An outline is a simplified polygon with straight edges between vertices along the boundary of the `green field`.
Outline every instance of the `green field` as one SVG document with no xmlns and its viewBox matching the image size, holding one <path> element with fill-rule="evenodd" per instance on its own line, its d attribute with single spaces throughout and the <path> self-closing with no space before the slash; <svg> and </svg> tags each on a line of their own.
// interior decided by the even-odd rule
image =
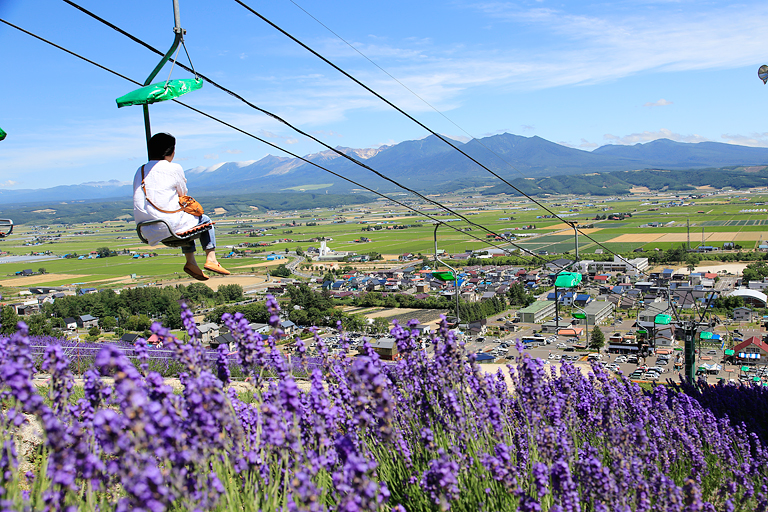
<svg viewBox="0 0 768 512">
<path fill-rule="evenodd" d="M 262 263 L 266 254 L 320 246 L 317 237 L 332 238 L 327 245 L 336 251 L 375 252 L 394 257 L 405 252 L 432 255 L 434 246 L 432 221 L 386 201 L 379 200 L 372 203 L 341 208 L 320 208 L 290 212 L 258 211 L 214 214 L 220 258 L 231 250 L 226 247 L 246 243 L 270 242 L 269 247 L 253 248 L 265 251 L 255 256 L 223 261 L 226 267 L 244 267 L 243 273 L 252 273 L 248 263 Z M 180 273 L 184 262 L 179 250 L 162 247 L 150 249 L 140 244 L 132 222 L 77 224 L 79 225 L 18 226 L 10 238 L 0 241 L 0 249 L 12 255 L 28 255 L 33 252 L 52 251 L 57 259 L 39 262 L 0 263 L 0 284 L 6 287 L 20 281 L 12 275 L 19 270 L 45 268 L 49 274 L 62 274 L 40 284 L 96 283 L 100 286 L 109 286 L 109 280 L 124 279 L 134 273 L 138 278 L 133 282 L 166 281 L 186 276 Z M 739 200 L 744 194 L 706 196 L 693 205 L 662 208 L 661 204 L 675 197 L 641 196 L 611 200 L 592 198 L 551 198 L 542 201 L 552 211 L 578 210 L 578 216 L 565 218 L 596 228 L 588 236 L 612 251 L 627 253 L 640 246 L 647 250 L 677 246 L 683 242 L 613 242 L 620 235 L 643 234 L 687 233 L 686 222 L 690 222 L 691 246 L 701 244 L 701 232 L 739 234 L 738 243 L 746 249 L 753 248 L 768 230 L 767 214 L 737 212 L 754 207 L 751 203 L 766 201 L 766 196 L 750 195 L 750 203 Z M 521 247 L 533 251 L 574 252 L 573 229 L 556 219 L 536 218 L 548 213 L 541 208 L 522 212 L 531 202 L 508 196 L 485 197 L 454 195 L 435 198 L 466 216 L 470 221 L 500 233 L 508 232 L 519 239 L 513 244 L 502 244 L 511 249 Z M 438 248 L 456 254 L 489 247 L 484 229 L 459 221 L 447 223 L 438 230 Z M 87 255 L 101 247 L 117 251 L 156 252 L 158 257 L 137 259 L 124 255 L 101 259 L 62 259 L 63 254 Z M 413 205 L 442 221 L 458 218 L 454 214 L 442 213 L 433 206 L 413 201 Z M 600 246 L 585 236 L 579 236 L 581 254 L 593 254 Z M 595 216 L 629 211 L 634 216 L 621 221 L 593 220 Z M 265 236 L 249 237 L 244 230 L 270 227 Z M 640 228 L 650 222 L 671 223 L 670 227 Z M 514 229 L 534 224 L 537 229 L 524 231 Z M 357 243 L 361 236 L 373 240 L 367 243 Z M 362 231 L 369 226 L 384 228 L 374 231 Z M 722 246 L 723 241 L 714 241 L 706 245 Z M 407 224 L 407 229 L 386 229 Z M 522 238 L 523 233 L 540 236 Z M 454 228 L 472 230 L 458 232 Z M 659 201 L 659 206 L 648 202 Z M 318 225 L 307 226 L 308 221 Z"/>
</svg>

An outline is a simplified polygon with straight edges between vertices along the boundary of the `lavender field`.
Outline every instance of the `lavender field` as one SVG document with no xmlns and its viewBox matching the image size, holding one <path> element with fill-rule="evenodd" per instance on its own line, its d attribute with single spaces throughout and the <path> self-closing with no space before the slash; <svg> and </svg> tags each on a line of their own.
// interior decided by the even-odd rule
<svg viewBox="0 0 768 512">
<path fill-rule="evenodd" d="M 762 388 L 694 385 L 661 386 L 648 393 L 625 379 L 612 378 L 597 363 L 588 377 L 566 364 L 559 375 L 549 372 L 542 362 L 521 354 L 511 371 L 511 385 L 500 375 L 486 375 L 444 327 L 436 335 L 434 358 L 420 352 L 408 326 L 393 325 L 402 360 L 384 364 L 368 346 L 366 356 L 332 355 L 318 338 L 319 359 L 293 358 L 291 366 L 276 347 L 275 338 L 250 333 L 247 320 L 236 315 L 223 318 L 238 342 L 236 354 L 206 352 L 194 336 L 187 344 L 170 337 L 162 325 L 154 325 L 170 363 L 180 368 L 183 391 L 177 395 L 163 381 L 144 342 L 133 347 L 99 346 L 83 376 L 83 398 L 73 400 L 73 348 L 29 339 L 23 326 L 10 338 L 0 340 L 0 388 L 2 395 L 0 471 L 0 510 L 169 511 L 173 510 L 270 511 L 446 510 L 489 511 L 765 511 L 768 506 L 768 457 L 763 417 L 768 395 Z M 44 443 L 32 453 L 21 453 L 20 430 L 32 423 L 43 431 Z M 254 387 L 246 398 L 231 387 L 231 367 L 237 367 Z M 32 382 L 37 368 L 50 375 L 49 387 L 38 390 Z M 192 336 L 195 332 L 189 309 L 182 308 L 183 323 Z M 277 303 L 270 297 L 271 324 L 278 324 Z M 307 352 L 298 340 L 298 354 Z"/>
</svg>

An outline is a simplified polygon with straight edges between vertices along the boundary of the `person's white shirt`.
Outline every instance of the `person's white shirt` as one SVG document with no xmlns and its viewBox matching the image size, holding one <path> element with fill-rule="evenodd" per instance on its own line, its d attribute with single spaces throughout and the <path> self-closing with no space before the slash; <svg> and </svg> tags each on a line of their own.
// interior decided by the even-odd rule
<svg viewBox="0 0 768 512">
<path fill-rule="evenodd" d="M 151 202 L 158 208 L 170 211 L 179 209 L 178 196 L 187 195 L 186 178 L 182 167 L 178 164 L 162 160 L 153 160 L 144 165 L 145 184 L 146 192 Z M 189 230 L 198 224 L 198 218 L 192 215 L 182 211 L 171 213 L 160 212 L 148 202 L 141 185 L 142 179 L 141 166 L 135 174 L 133 185 L 134 191 L 134 218 L 136 223 L 148 220 L 161 219 L 166 221 L 175 234 Z M 142 229 L 142 233 L 151 245 L 157 245 L 170 234 L 164 225 L 160 224 L 146 227 Z"/>
</svg>

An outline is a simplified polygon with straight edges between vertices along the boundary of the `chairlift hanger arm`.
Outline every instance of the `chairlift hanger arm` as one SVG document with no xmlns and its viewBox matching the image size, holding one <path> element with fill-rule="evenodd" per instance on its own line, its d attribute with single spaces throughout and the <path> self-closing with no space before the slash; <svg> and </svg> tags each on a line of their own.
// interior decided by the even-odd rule
<svg viewBox="0 0 768 512">
<path fill-rule="evenodd" d="M 0 238 L 3 238 L 12 234 L 14 225 L 13 221 L 10 219 L 0 219 Z"/>
</svg>

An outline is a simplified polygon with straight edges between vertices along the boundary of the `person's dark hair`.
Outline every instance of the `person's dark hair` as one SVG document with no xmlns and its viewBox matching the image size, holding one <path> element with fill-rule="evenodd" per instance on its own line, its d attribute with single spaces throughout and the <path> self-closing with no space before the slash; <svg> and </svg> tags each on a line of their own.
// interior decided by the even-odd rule
<svg viewBox="0 0 768 512">
<path fill-rule="evenodd" d="M 176 139 L 170 133 L 158 133 L 150 138 L 148 146 L 149 160 L 161 160 L 173 154 L 175 150 L 175 145 Z"/>
</svg>

